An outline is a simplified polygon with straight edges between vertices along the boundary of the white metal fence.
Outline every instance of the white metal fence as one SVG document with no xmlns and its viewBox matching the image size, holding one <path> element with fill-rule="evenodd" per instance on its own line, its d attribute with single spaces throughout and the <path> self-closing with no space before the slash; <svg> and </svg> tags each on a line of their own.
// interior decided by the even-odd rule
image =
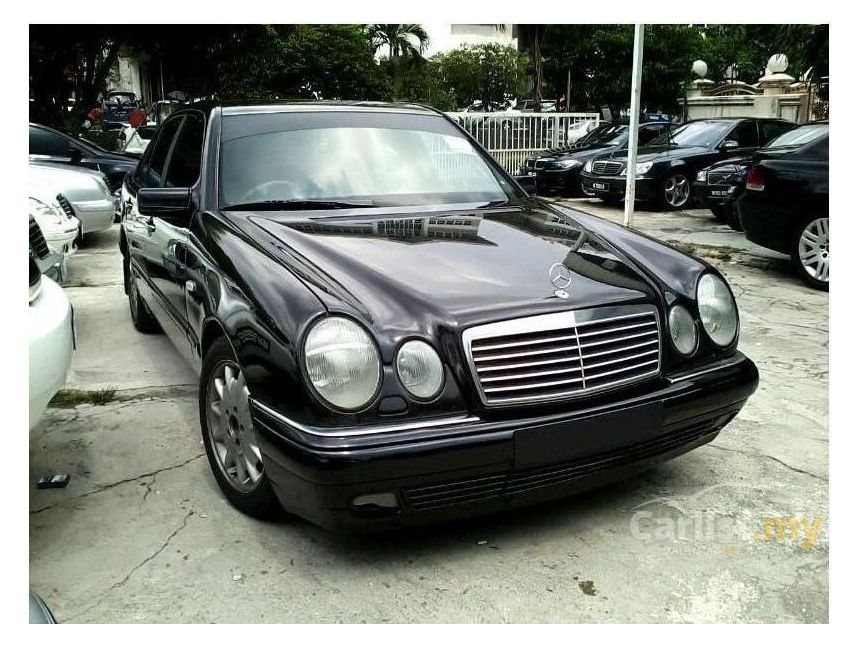
<svg viewBox="0 0 860 645">
<path fill-rule="evenodd" d="M 526 158 L 540 152 L 567 144 L 571 128 L 584 121 L 599 121 L 600 115 L 596 113 L 528 113 L 506 112 L 448 112 L 448 116 L 455 120 L 472 136 L 509 172 L 515 173 Z"/>
</svg>

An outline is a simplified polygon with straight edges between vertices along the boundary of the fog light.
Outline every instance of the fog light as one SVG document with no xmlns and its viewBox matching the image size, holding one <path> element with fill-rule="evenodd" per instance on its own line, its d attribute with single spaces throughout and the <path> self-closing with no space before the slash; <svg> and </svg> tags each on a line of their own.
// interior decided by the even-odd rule
<svg viewBox="0 0 860 645">
<path fill-rule="evenodd" d="M 389 515 L 399 513 L 400 509 L 399 503 L 396 496 L 393 492 L 368 494 L 356 496 L 350 503 L 350 508 L 355 514 L 369 516 Z"/>
</svg>

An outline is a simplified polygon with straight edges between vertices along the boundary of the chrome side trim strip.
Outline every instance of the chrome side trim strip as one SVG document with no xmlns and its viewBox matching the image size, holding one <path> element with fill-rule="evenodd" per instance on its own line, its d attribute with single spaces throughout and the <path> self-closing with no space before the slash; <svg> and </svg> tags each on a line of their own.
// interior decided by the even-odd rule
<svg viewBox="0 0 860 645">
<path fill-rule="evenodd" d="M 738 354 L 727 359 L 724 359 L 704 368 L 687 372 L 666 375 L 667 380 L 671 383 L 677 383 L 733 366 L 741 363 L 746 359 L 742 354 Z"/>
<path fill-rule="evenodd" d="M 341 429 L 328 429 L 306 425 L 292 420 L 254 399 L 250 399 L 251 404 L 285 425 L 299 432 L 321 437 L 338 438 L 342 437 L 363 436 L 427 429 L 441 428 L 478 422 L 479 418 L 473 415 L 465 415 L 394 424 L 380 424 Z"/>
</svg>

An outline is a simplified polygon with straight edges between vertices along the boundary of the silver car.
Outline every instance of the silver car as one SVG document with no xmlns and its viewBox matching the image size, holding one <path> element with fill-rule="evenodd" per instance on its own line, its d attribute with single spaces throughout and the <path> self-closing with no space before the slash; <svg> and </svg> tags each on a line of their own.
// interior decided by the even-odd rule
<svg viewBox="0 0 860 645">
<path fill-rule="evenodd" d="M 55 203 L 69 215 L 77 217 L 80 222 L 80 235 L 111 228 L 117 211 L 118 197 L 111 193 L 102 174 L 94 170 L 47 162 L 29 162 L 29 178 L 31 194 L 50 195 Z"/>
</svg>

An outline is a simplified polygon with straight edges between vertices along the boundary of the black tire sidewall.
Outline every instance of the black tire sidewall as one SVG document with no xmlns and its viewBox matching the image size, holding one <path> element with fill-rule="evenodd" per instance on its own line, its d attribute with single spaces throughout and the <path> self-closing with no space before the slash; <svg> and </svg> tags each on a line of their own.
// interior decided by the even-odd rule
<svg viewBox="0 0 860 645">
<path fill-rule="evenodd" d="M 229 341 L 223 336 L 216 339 L 208 348 L 202 364 L 198 397 L 200 426 L 204 448 L 211 471 L 220 489 L 229 502 L 244 514 L 261 519 L 269 519 L 282 514 L 283 510 L 273 490 L 265 469 L 258 485 L 253 491 L 247 492 L 240 491 L 233 487 L 222 470 L 215 454 L 208 428 L 207 403 L 207 396 L 209 380 L 215 368 L 224 361 L 238 362 Z"/>
</svg>

